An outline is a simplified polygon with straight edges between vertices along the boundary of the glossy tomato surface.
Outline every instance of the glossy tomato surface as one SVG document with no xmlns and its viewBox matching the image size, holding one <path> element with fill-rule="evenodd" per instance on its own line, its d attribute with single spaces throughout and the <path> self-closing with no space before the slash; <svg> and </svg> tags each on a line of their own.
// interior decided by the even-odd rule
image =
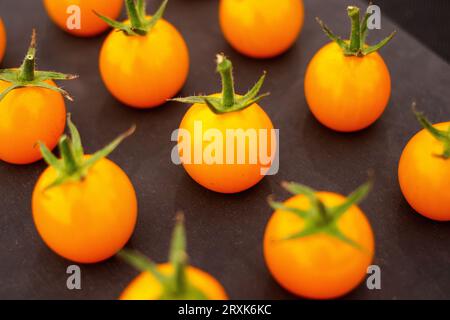
<svg viewBox="0 0 450 320">
<path fill-rule="evenodd" d="M 304 9 L 302 0 L 248 0 L 244 1 L 240 0 L 220 0 L 219 18 L 221 27 L 224 36 L 233 48 L 245 55 L 256 58 L 270 58 L 278 55 L 286 51 L 293 45 L 300 33 L 303 26 L 304 18 Z"/>
<path fill-rule="evenodd" d="M 224 193 L 237 193 L 250 188 L 263 179 L 265 174 L 271 166 L 273 161 L 277 142 L 272 136 L 273 125 L 269 117 L 259 105 L 255 104 L 241 111 L 222 114 L 213 113 L 205 104 L 194 104 L 186 113 L 180 125 L 180 129 L 188 133 L 190 142 L 185 144 L 189 146 L 188 150 L 180 150 L 181 158 L 186 157 L 187 161 L 183 161 L 183 166 L 189 175 L 202 186 L 213 191 Z M 231 135 L 227 137 L 227 132 L 233 130 L 236 135 L 240 133 L 249 134 L 242 139 Z M 179 146 L 183 145 L 183 138 L 180 133 Z M 229 153 L 231 161 L 226 160 Z"/>
<path fill-rule="evenodd" d="M 155 277 L 149 273 L 142 273 L 134 279 L 126 288 L 122 293 L 120 297 L 121 300 L 158 300 L 162 293 L 162 287 Z M 227 300 L 228 298 L 224 289 L 219 282 L 206 272 L 191 266 L 186 269 L 187 274 L 187 278 L 191 285 L 198 289 L 210 300 Z M 172 274 L 174 272 L 172 265 L 166 263 L 158 266 L 159 271 L 166 275 Z"/>
<path fill-rule="evenodd" d="M 137 217 L 137 200 L 134 188 L 126 174 L 118 166 L 108 159 L 101 159 L 90 169 L 86 178 L 78 182 L 68 182 L 56 187 L 45 190 L 56 178 L 58 173 L 51 167 L 47 168 L 39 179 L 34 190 L 32 200 L 32 209 L 35 225 L 44 242 L 56 253 L 69 260 L 81 263 L 95 263 L 109 258 L 118 252 L 130 238 L 135 226 Z"/>
<path fill-rule="evenodd" d="M 363 57 L 345 56 L 341 48 L 334 42 L 323 47 L 313 58 L 308 66 L 305 78 L 305 95 L 309 108 L 320 123 L 336 131 L 347 132 L 357 131 L 366 128 L 376 121 L 382 114 L 387 106 L 391 92 L 391 80 L 389 71 L 382 57 L 376 52 Z"/>
<path fill-rule="evenodd" d="M 184 39 L 174 26 L 162 18 L 146 36 L 127 36 L 122 32 L 112 31 L 106 39 L 100 52 L 100 72 L 105 85 L 113 96 L 126 105 L 137 108 L 150 108 L 164 104 L 167 100 L 175 96 L 185 83 L 189 69 L 189 53 Z"/>
<path fill-rule="evenodd" d="M 45 8 L 49 16 L 55 24 L 65 31 L 76 36 L 89 37 L 100 34 L 110 28 L 107 24 L 96 15 L 94 11 L 114 20 L 118 18 L 123 8 L 124 0 L 43 0 Z M 72 19 L 79 19 L 79 28 L 74 25 L 77 21 Z"/>
<path fill-rule="evenodd" d="M 275 211 L 270 219 L 265 231 L 264 240 L 264 255 L 266 263 L 271 273 L 280 285 L 291 292 L 299 296 L 314 299 L 328 299 L 335 298 L 345 295 L 359 285 L 366 276 L 367 268 L 372 262 L 374 254 L 374 237 L 372 229 L 364 213 L 357 206 L 353 206 L 338 220 L 338 227 L 343 234 L 360 245 L 361 250 L 327 234 L 319 233 L 292 240 L 282 240 L 301 231 L 305 225 L 303 219 L 290 212 L 279 210 Z M 334 193 L 324 192 L 318 192 L 317 195 L 328 208 L 344 203 L 345 197 Z M 295 196 L 286 201 L 284 206 L 307 210 L 310 204 L 305 196 Z"/>
<path fill-rule="evenodd" d="M 46 144 L 49 149 L 53 149 L 56 145 L 65 128 L 66 114 L 66 109 L 64 99 L 60 93 L 45 88 L 29 87 L 11 90 L 0 102 L 0 160 L 15 164 L 28 164 L 40 160 L 42 156 L 37 143 L 40 141 Z M 11 84 L 4 81 L 0 81 L 0 92 L 6 90 Z M 46 82 L 52 86 L 56 86 L 53 81 Z"/>
<path fill-rule="evenodd" d="M 431 135 L 427 130 L 423 129 L 414 136 L 408 143 L 403 151 L 399 164 L 398 173 L 400 185 L 403 194 L 408 202 L 417 212 L 430 219 L 441 221 L 450 221 L 450 159 L 446 159 L 439 157 L 443 152 L 443 143 Z M 434 125 L 437 129 L 447 131 L 450 127 L 450 122 L 446 122 Z"/>
</svg>

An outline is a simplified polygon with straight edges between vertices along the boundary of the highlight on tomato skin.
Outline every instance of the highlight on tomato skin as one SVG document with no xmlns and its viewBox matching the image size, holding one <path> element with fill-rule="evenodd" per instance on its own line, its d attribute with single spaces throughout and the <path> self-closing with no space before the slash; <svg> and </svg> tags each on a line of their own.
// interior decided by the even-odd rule
<svg viewBox="0 0 450 320">
<path fill-rule="evenodd" d="M 75 36 L 84 37 L 91 37 L 96 36 L 104 32 L 110 28 L 108 24 L 97 17 L 94 12 L 98 12 L 113 19 L 117 19 L 122 11 L 123 7 L 123 0 L 42 0 L 47 13 L 53 22 L 62 30 Z"/>
<path fill-rule="evenodd" d="M 122 22 L 115 21 L 99 13 L 99 18 L 111 25 L 114 29 L 107 37 L 104 42 L 99 57 L 99 68 L 102 79 L 109 92 L 118 100 L 127 106 L 142 109 L 152 108 L 163 105 L 180 91 L 187 79 L 190 59 L 187 45 L 182 35 L 171 23 L 162 18 L 169 1 L 164 0 L 158 10 L 151 16 L 146 14 L 145 2 L 127 1 L 126 5 L 129 13 L 129 19 Z"/>
<path fill-rule="evenodd" d="M 417 119 L 423 128 L 411 138 L 403 150 L 398 167 L 398 177 L 401 190 L 405 198 L 412 208 L 424 217 L 438 221 L 450 221 L 450 121 L 435 124 L 431 124 L 423 114 L 415 110 L 415 104 L 413 105 L 414 112 Z"/>
<path fill-rule="evenodd" d="M 289 49 L 296 41 L 302 29 L 304 21 L 304 9 L 303 0 L 248 0 L 244 1 L 238 0 L 221 0 L 219 7 L 219 18 L 221 29 L 225 38 L 234 49 L 243 54 L 253 58 L 271 58 L 280 55 Z"/>
<path fill-rule="evenodd" d="M 135 228 L 137 217 L 137 197 L 132 183 L 124 171 L 117 165 L 106 158 L 124 139 L 134 132 L 134 126 L 105 147 L 91 155 L 85 154 L 77 129 L 68 116 L 68 125 L 70 132 L 70 137 L 63 135 L 59 141 L 60 159 L 56 158 L 43 143 L 39 144 L 44 159 L 49 166 L 40 176 L 35 186 L 32 196 L 32 213 L 34 222 L 39 235 L 49 248 L 59 255 L 69 260 L 79 263 L 96 263 L 109 258 L 117 253 L 128 242 Z"/>
<path fill-rule="evenodd" d="M 352 24 L 352 32 L 349 40 L 343 40 L 332 32 L 320 19 L 316 18 L 325 34 L 333 41 L 320 49 L 311 60 L 306 70 L 304 85 L 305 96 L 310 110 L 319 122 L 333 130 L 343 132 L 351 132 L 361 130 L 368 127 L 381 117 L 388 104 L 391 93 L 391 79 L 389 71 L 382 57 L 377 51 L 387 44 L 395 36 L 394 32 L 376 45 L 366 45 L 366 38 L 368 33 L 367 22 L 370 13 L 366 13 L 360 20 L 360 8 L 353 6 L 348 6 L 347 12 Z"/>
<path fill-rule="evenodd" d="M 173 233 L 168 263 L 156 264 L 145 256 L 138 252 L 124 249 L 119 252 L 117 256 L 141 272 L 124 290 L 120 296 L 120 300 L 227 300 L 228 298 L 224 289 L 219 282 L 207 273 L 188 264 L 188 256 L 186 252 L 186 239 L 183 213 L 177 214 L 177 221 Z"/>
<path fill-rule="evenodd" d="M 37 48 L 36 31 L 33 29 L 30 45 L 21 66 L 17 68 L 12 68 L 0 70 L 0 124 L 0 160 L 13 164 L 24 165 L 43 159 L 36 142 L 41 141 L 51 149 L 55 147 L 65 128 L 66 110 L 64 99 L 73 100 L 69 93 L 57 86 L 54 81 L 76 79 L 76 75 L 65 74 L 57 72 L 36 70 L 36 56 Z"/>
<path fill-rule="evenodd" d="M 331 299 L 340 297 L 350 292 L 362 282 L 373 259 L 375 247 L 374 236 L 370 223 L 357 204 L 367 195 L 373 183 L 370 180 L 347 197 L 335 193 L 324 191 L 316 191 L 306 186 L 295 183 L 283 183 L 283 187 L 295 196 L 284 202 L 277 202 L 269 197 L 269 203 L 275 211 L 269 220 L 264 234 L 263 249 L 266 264 L 271 274 L 281 286 L 292 293 L 301 297 L 313 299 Z"/>
<path fill-rule="evenodd" d="M 0 16 L 0 63 L 1 63 L 5 54 L 7 42 L 7 36 L 5 27 L 3 21 Z"/>
</svg>

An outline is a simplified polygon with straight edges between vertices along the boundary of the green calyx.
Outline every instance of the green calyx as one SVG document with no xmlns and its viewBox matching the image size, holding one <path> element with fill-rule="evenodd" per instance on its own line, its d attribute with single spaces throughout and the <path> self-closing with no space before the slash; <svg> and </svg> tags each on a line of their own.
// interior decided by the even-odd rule
<svg viewBox="0 0 450 320">
<path fill-rule="evenodd" d="M 233 76 L 233 67 L 231 61 L 226 58 L 223 54 L 217 54 L 217 72 L 220 74 L 222 82 L 222 92 L 220 97 L 204 96 L 194 96 L 183 98 L 170 99 L 174 101 L 193 104 L 197 103 L 200 104 L 205 104 L 209 107 L 211 111 L 217 114 L 222 114 L 232 112 L 240 111 L 248 107 L 270 94 L 268 93 L 258 95 L 264 82 L 266 74 L 265 72 L 251 90 L 248 91 L 244 96 L 238 95 L 235 92 Z"/>
<path fill-rule="evenodd" d="M 11 83 L 9 87 L 0 93 L 0 101 L 10 92 L 16 89 L 27 87 L 38 87 L 59 92 L 66 98 L 71 101 L 73 101 L 72 97 L 64 90 L 56 86 L 52 86 L 45 81 L 50 80 L 71 80 L 76 78 L 79 76 L 47 71 L 36 71 L 36 32 L 33 28 L 30 46 L 20 68 L 12 69 L 4 69 L 0 70 L 0 80 Z"/>
<path fill-rule="evenodd" d="M 284 182 L 283 186 L 286 190 L 295 195 L 303 195 L 307 197 L 310 203 L 310 208 L 306 210 L 287 206 L 282 203 L 269 199 L 269 204 L 273 209 L 286 211 L 296 215 L 305 221 L 305 227 L 301 230 L 281 240 L 284 241 L 304 238 L 316 234 L 325 234 L 335 238 L 361 251 L 366 250 L 359 244 L 345 235 L 338 227 L 338 220 L 354 205 L 356 205 L 366 197 L 372 187 L 373 183 L 369 180 L 348 196 L 346 200 L 340 205 L 333 207 L 327 207 L 318 197 L 315 190 L 301 184 Z"/>
<path fill-rule="evenodd" d="M 186 253 L 186 239 L 183 214 L 179 213 L 177 216 L 176 223 L 173 233 L 169 257 L 170 262 L 173 267 L 173 274 L 167 275 L 161 273 L 156 264 L 145 256 L 138 252 L 122 249 L 117 255 L 139 271 L 150 273 L 162 285 L 162 294 L 158 300 L 208 300 L 207 296 L 201 291 L 190 283 L 187 277 L 188 257 Z"/>
<path fill-rule="evenodd" d="M 447 160 L 450 158 L 450 126 L 446 131 L 435 128 L 424 115 L 423 113 L 417 111 L 415 103 L 414 103 L 412 108 L 415 115 L 417 119 L 424 129 L 428 131 L 434 138 L 443 143 L 443 153 L 434 156 Z"/>
<path fill-rule="evenodd" d="M 113 20 L 94 11 L 94 13 L 98 16 L 109 25 L 114 28 L 125 33 L 126 35 L 131 36 L 144 36 L 148 34 L 162 17 L 167 6 L 168 0 L 164 0 L 163 2 L 155 14 L 149 19 L 147 18 L 146 7 L 146 0 L 126 0 L 125 2 L 128 16 L 130 21 L 130 24 L 120 22 Z"/>
<path fill-rule="evenodd" d="M 347 11 L 348 15 L 351 20 L 351 30 L 350 39 L 347 41 L 337 36 L 318 18 L 315 18 L 327 36 L 341 47 L 345 56 L 352 56 L 363 57 L 369 54 L 377 51 L 389 43 L 396 33 L 396 30 L 376 45 L 367 46 L 365 42 L 368 34 L 368 29 L 367 25 L 370 14 L 368 10 L 361 22 L 360 17 L 360 9 L 355 6 L 348 6 Z"/>
<path fill-rule="evenodd" d="M 39 142 L 41 154 L 48 165 L 53 167 L 57 172 L 57 179 L 44 189 L 47 190 L 59 186 L 65 183 L 82 181 L 88 174 L 90 168 L 101 159 L 107 156 L 127 137 L 135 131 L 135 126 L 134 126 L 105 147 L 99 151 L 88 157 L 85 156 L 80 136 L 78 130 L 72 122 L 69 113 L 68 118 L 68 125 L 70 133 L 70 139 L 67 135 L 63 135 L 60 139 L 58 144 L 60 152 L 61 159 L 56 158 L 43 142 Z"/>
</svg>

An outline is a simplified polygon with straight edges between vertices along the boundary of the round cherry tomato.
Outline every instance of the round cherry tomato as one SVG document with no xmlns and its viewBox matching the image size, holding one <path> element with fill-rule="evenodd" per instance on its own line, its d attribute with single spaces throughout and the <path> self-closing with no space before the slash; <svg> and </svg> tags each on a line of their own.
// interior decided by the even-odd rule
<svg viewBox="0 0 450 320">
<path fill-rule="evenodd" d="M 364 278 L 374 256 L 374 237 L 370 224 L 361 210 L 355 204 L 347 209 L 338 220 L 328 223 L 324 220 L 323 229 L 318 221 L 313 222 L 309 219 L 303 218 L 291 211 L 297 209 L 305 211 L 311 209 L 310 200 L 304 195 L 297 195 L 284 202 L 283 206 L 274 212 L 266 228 L 264 239 L 264 255 L 266 263 L 271 273 L 280 285 L 294 294 L 307 298 L 318 299 L 326 299 L 335 298 L 346 294 L 356 287 Z M 328 208 L 339 206 L 346 201 L 346 197 L 330 192 L 316 192 L 315 196 Z M 318 230 L 310 231 L 316 222 Z M 334 219 L 332 214 L 329 214 L 330 220 Z"/>
<path fill-rule="evenodd" d="M 7 40 L 5 28 L 3 22 L 1 18 L 0 19 L 0 62 L 1 62 L 4 56 L 6 47 Z"/>
<path fill-rule="evenodd" d="M 188 49 L 182 36 L 173 25 L 161 18 L 160 11 L 152 17 L 148 16 L 140 22 L 151 21 L 155 17 L 155 25 L 150 29 L 144 29 L 138 34 L 127 31 L 131 22 L 128 20 L 124 22 L 122 32 L 112 31 L 106 39 L 100 52 L 100 70 L 103 81 L 111 94 L 123 103 L 129 106 L 139 108 L 149 108 L 158 106 L 165 103 L 168 99 L 173 97 L 182 87 L 186 81 L 189 69 L 189 58 Z M 165 8 L 166 1 L 161 8 Z"/>
<path fill-rule="evenodd" d="M 407 144 L 401 156 L 398 169 L 399 181 L 402 192 L 409 204 L 419 213 L 428 218 L 439 221 L 450 221 L 450 159 L 441 156 L 444 144 L 431 134 L 427 129 L 423 129 L 414 136 Z M 433 125 L 432 127 L 443 132 L 450 132 L 450 122 L 446 122 Z M 446 139 L 450 140 L 450 136 Z"/>
<path fill-rule="evenodd" d="M 268 58 L 276 56 L 288 50 L 295 42 L 302 28 L 304 20 L 304 9 L 302 0 L 285 0 L 281 1 L 277 0 L 220 0 L 220 24 L 224 35 L 228 42 L 238 51 L 245 55 L 256 58 Z"/>
<path fill-rule="evenodd" d="M 135 227 L 137 215 L 137 201 L 134 189 L 127 175 L 116 165 L 108 159 L 102 159 L 90 169 L 89 173 L 83 181 L 65 184 L 51 189 L 45 190 L 57 177 L 57 173 L 51 166 L 41 175 L 34 190 L 32 204 L 34 221 L 37 229 L 44 242 L 56 253 L 69 260 L 82 263 L 95 263 L 106 259 L 112 256 L 124 246 L 129 239 Z"/>
<path fill-rule="evenodd" d="M 21 68 L 1 70 L 0 93 L 0 160 L 15 164 L 29 164 L 42 158 L 41 154 L 37 145 L 39 141 L 51 148 L 55 147 L 64 130 L 66 114 L 66 109 L 63 96 L 71 100 L 67 92 L 57 87 L 52 79 L 67 80 L 77 77 L 59 73 L 35 70 L 36 36 L 34 31 L 31 44 Z"/>
<path fill-rule="evenodd" d="M 65 128 L 66 110 L 64 99 L 60 93 L 42 88 L 30 87 L 24 88 L 16 89 L 7 94 L 0 102 L 0 159 L 7 162 L 15 164 L 28 164 L 36 161 L 42 158 L 37 142 L 42 140 L 51 150 L 55 147 Z M 12 85 L 8 82 L 0 81 L 0 92 L 2 92 Z M 56 86 L 53 81 L 46 82 L 52 86 Z"/>
<path fill-rule="evenodd" d="M 132 184 L 124 171 L 111 161 L 105 158 L 120 142 L 127 135 L 123 135 L 105 148 L 90 156 L 84 155 L 78 131 L 70 121 L 69 126 L 72 136 L 70 141 L 65 135 L 59 140 L 61 160 L 56 159 L 46 147 L 41 143 L 41 150 L 45 159 L 49 166 L 42 174 L 36 184 L 32 198 L 32 209 L 34 222 L 39 233 L 44 242 L 55 252 L 66 259 L 81 263 L 95 263 L 106 259 L 116 254 L 128 241 L 135 227 L 137 216 L 137 198 Z"/>
<path fill-rule="evenodd" d="M 388 38 L 376 45 L 372 46 L 365 45 L 365 38 L 368 33 L 363 31 L 366 26 L 364 20 L 360 23 L 360 13 L 359 8 L 352 6 L 347 9 L 352 22 L 352 32 L 350 41 L 345 41 L 336 36 L 319 20 L 326 33 L 334 42 L 328 44 L 318 51 L 307 67 L 304 84 L 306 100 L 311 111 L 322 124 L 334 130 L 344 132 L 350 132 L 364 129 L 373 123 L 381 116 L 387 105 L 391 94 L 391 79 L 388 69 L 381 56 L 376 51 L 390 41 L 395 33 L 391 34 Z"/>
<path fill-rule="evenodd" d="M 273 125 L 269 117 L 257 103 L 265 94 L 257 96 L 265 78 L 265 74 L 245 96 L 235 94 L 232 72 L 232 63 L 223 55 L 217 55 L 217 69 L 222 79 L 222 93 L 208 96 L 201 96 L 173 99 L 185 103 L 193 103 L 180 124 L 178 138 L 178 149 L 182 164 L 187 172 L 196 182 L 213 191 L 224 193 L 236 193 L 247 189 L 258 183 L 271 168 L 277 151 L 276 136 Z"/>
<path fill-rule="evenodd" d="M 199 140 L 195 138 L 197 133 L 195 129 L 199 122 L 202 125 L 203 133 L 213 130 L 218 130 L 226 140 L 227 130 L 241 130 L 245 131 L 250 130 L 257 132 L 255 140 L 259 151 L 264 143 L 267 148 L 267 154 L 272 154 L 273 148 L 270 133 L 274 128 L 270 119 L 263 109 L 256 103 L 241 111 L 222 114 L 215 114 L 204 104 L 194 104 L 189 109 L 185 115 L 180 125 L 180 130 L 186 130 L 192 138 L 190 150 L 195 150 L 198 148 Z M 270 167 L 271 163 L 263 163 L 259 157 L 256 163 L 249 163 L 251 148 L 254 146 L 247 142 L 244 147 L 246 151 L 240 150 L 245 156 L 246 162 L 241 164 L 237 163 L 230 164 L 222 163 L 207 164 L 204 158 L 201 164 L 196 164 L 193 158 L 188 163 L 183 161 L 183 166 L 189 175 L 198 183 L 206 188 L 217 192 L 226 193 L 236 193 L 248 189 L 256 184 L 264 178 L 263 174 L 264 168 Z M 210 144 L 204 141 L 201 145 L 202 156 Z M 223 155 L 226 155 L 227 149 L 226 142 L 223 145 Z M 260 130 L 263 130 L 267 134 L 264 138 Z M 235 149 L 238 154 L 238 146 L 236 142 Z"/>
<path fill-rule="evenodd" d="M 55 24 L 65 31 L 76 36 L 89 37 L 100 34 L 109 28 L 108 24 L 97 17 L 94 12 L 96 12 L 110 17 L 114 19 L 118 18 L 122 10 L 123 4 L 123 0 L 43 0 L 45 8 L 49 16 Z M 79 28 L 76 24 L 79 18 Z"/>
<path fill-rule="evenodd" d="M 377 120 L 383 113 L 388 103 L 391 91 L 391 83 L 389 71 L 380 55 L 375 52 L 363 58 L 351 56 L 344 56 L 340 47 L 334 43 L 330 43 L 320 50 L 309 64 L 305 79 L 305 93 L 307 102 L 312 113 L 322 124 L 337 131 L 348 132 L 360 130 L 367 127 Z"/>
<path fill-rule="evenodd" d="M 132 281 L 123 292 L 120 297 L 121 300 L 158 300 L 162 293 L 162 286 L 153 275 L 147 272 L 143 272 Z M 224 289 L 217 280 L 207 273 L 194 267 L 189 266 L 186 271 L 189 282 L 206 295 L 209 300 L 224 300 L 228 299 Z M 173 273 L 173 266 L 168 263 L 158 265 L 158 270 L 165 275 L 169 275 Z"/>
<path fill-rule="evenodd" d="M 177 222 L 174 229 L 172 239 L 170 246 L 169 263 L 157 264 L 138 252 L 125 249 L 118 252 L 118 257 L 121 258 L 137 269 L 142 273 L 132 281 L 123 292 L 120 299 L 125 300 L 226 300 L 227 296 L 222 286 L 213 277 L 199 269 L 189 266 L 188 261 L 188 256 L 186 250 L 186 234 L 184 224 L 184 215 L 181 213 L 177 215 Z"/>
</svg>

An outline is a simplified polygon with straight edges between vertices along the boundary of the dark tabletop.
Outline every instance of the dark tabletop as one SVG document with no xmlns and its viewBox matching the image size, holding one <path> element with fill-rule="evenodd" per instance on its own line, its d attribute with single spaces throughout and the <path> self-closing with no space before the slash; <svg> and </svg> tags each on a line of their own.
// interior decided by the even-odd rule
<svg viewBox="0 0 450 320">
<path fill-rule="evenodd" d="M 77 99 L 67 106 L 80 130 L 88 151 L 95 151 L 136 122 L 138 130 L 110 156 L 130 177 L 136 189 L 139 202 L 139 215 L 137 227 L 128 246 L 140 250 L 158 262 L 165 262 L 176 210 L 183 210 L 186 215 L 189 250 L 192 264 L 214 275 L 223 285 L 232 299 L 288 299 L 295 298 L 276 284 L 265 267 L 262 255 L 262 239 L 265 226 L 272 212 L 266 203 L 267 195 L 274 194 L 283 200 L 289 195 L 279 186 L 282 180 L 294 180 L 317 188 L 347 194 L 367 179 L 367 169 L 374 169 L 376 176 L 375 189 L 360 206 L 370 219 L 376 238 L 376 255 L 374 263 L 381 267 L 382 289 L 370 291 L 363 284 L 345 298 L 354 299 L 450 298 L 450 224 L 430 221 L 415 213 L 402 197 L 397 181 L 397 163 L 402 150 L 409 138 L 420 129 L 409 108 L 414 98 L 433 122 L 448 121 L 450 114 L 450 69 L 448 64 L 417 41 L 386 19 L 382 20 L 382 31 L 373 31 L 371 39 L 380 39 L 396 28 L 399 32 L 393 42 L 381 51 L 390 69 L 392 77 L 392 97 L 384 115 L 375 125 L 359 133 L 342 134 L 331 131 L 320 125 L 308 110 L 303 93 L 303 78 L 307 64 L 317 50 L 328 41 L 313 19 L 318 15 L 339 34 L 347 35 L 349 26 L 342 0 L 306 0 L 306 23 L 299 41 L 289 52 L 275 59 L 258 61 L 241 56 L 230 48 L 222 37 L 217 20 L 217 0 L 171 0 L 165 17 L 184 34 L 191 53 L 191 71 L 187 82 L 180 95 L 184 96 L 199 92 L 216 92 L 220 84 L 214 70 L 214 55 L 223 50 L 234 62 L 238 91 L 248 90 L 264 69 L 269 71 L 265 89 L 273 94 L 261 103 L 280 132 L 280 172 L 275 176 L 267 177 L 254 188 L 236 195 L 223 195 L 208 191 L 191 180 L 182 168 L 171 164 L 170 154 L 174 145 L 170 140 L 188 106 L 170 103 L 154 110 L 138 111 L 123 106 L 106 91 L 99 76 L 97 62 L 99 49 L 104 36 L 91 39 L 79 39 L 64 33 L 49 21 L 39 1 L 19 0 L 9 1 L 1 0 L 0 13 L 9 32 L 9 44 L 3 66 L 18 66 L 28 45 L 31 28 L 36 27 L 39 34 L 39 68 L 79 74 L 81 79 L 62 84 Z M 45 167 L 43 161 L 29 166 L 16 166 L 0 163 L 0 298 L 49 299 L 115 299 L 137 272 L 124 263 L 114 258 L 103 263 L 82 266 L 82 290 L 69 291 L 66 287 L 66 268 L 72 263 L 54 254 L 42 242 L 33 225 L 30 206 L 31 193 L 38 177 Z M 157 6 L 152 0 L 151 10 Z"/>
</svg>

